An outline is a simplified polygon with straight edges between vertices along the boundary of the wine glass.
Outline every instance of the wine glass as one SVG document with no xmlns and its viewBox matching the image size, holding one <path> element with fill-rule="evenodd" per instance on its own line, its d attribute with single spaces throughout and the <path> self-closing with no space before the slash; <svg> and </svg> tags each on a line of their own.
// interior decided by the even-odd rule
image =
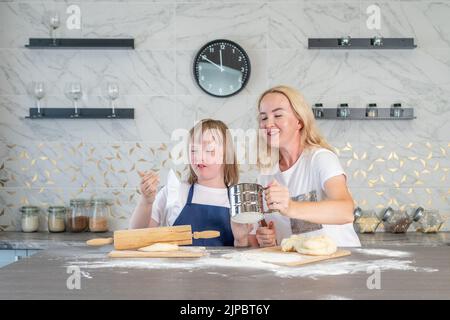
<svg viewBox="0 0 450 320">
<path fill-rule="evenodd" d="M 71 82 L 66 85 L 66 89 L 65 92 L 67 97 L 73 102 L 73 106 L 75 111 L 74 115 L 71 116 L 73 117 L 79 117 L 78 108 L 78 101 L 81 99 L 82 95 L 82 88 L 80 83 L 76 82 Z"/>
<path fill-rule="evenodd" d="M 41 99 L 43 99 L 45 95 L 45 86 L 43 82 L 33 82 L 32 87 L 32 92 L 35 98 L 36 98 L 37 116 L 38 117 L 42 116 L 41 115 L 41 102 L 40 104 Z"/>
<path fill-rule="evenodd" d="M 118 98 L 119 94 L 119 89 L 118 84 L 113 82 L 109 82 L 108 84 L 107 82 L 107 95 L 110 101 L 110 108 L 112 109 L 112 113 L 109 117 L 115 118 L 116 117 L 115 110 L 115 100 Z"/>
<path fill-rule="evenodd" d="M 49 11 L 47 14 L 47 21 L 50 28 L 50 38 L 53 39 L 53 45 L 56 46 L 55 30 L 60 27 L 60 17 L 58 12 L 54 11 Z"/>
</svg>

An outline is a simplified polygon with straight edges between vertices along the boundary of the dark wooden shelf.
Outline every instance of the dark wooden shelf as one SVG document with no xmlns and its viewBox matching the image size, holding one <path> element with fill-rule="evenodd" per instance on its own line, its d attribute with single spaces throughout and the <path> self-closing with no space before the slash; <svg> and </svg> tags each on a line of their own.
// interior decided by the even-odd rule
<svg viewBox="0 0 450 320">
<path fill-rule="evenodd" d="M 134 119 L 134 108 L 115 108 L 115 113 L 116 117 L 111 117 L 112 113 L 112 108 L 78 108 L 78 117 L 74 117 L 74 108 L 41 108 L 41 113 L 39 116 L 37 108 L 30 108 L 29 111 L 30 115 L 25 118 L 30 119 Z"/>
<path fill-rule="evenodd" d="M 29 44 L 24 46 L 31 49 L 65 49 L 74 48 L 85 49 L 134 49 L 134 39 L 130 38 L 112 39 L 114 38 L 94 39 L 66 38 L 58 38 L 54 39 L 48 38 L 29 38 Z"/>
<path fill-rule="evenodd" d="M 349 45 L 340 45 L 342 38 L 308 38 L 308 49 L 377 49 L 413 49 L 417 47 L 414 43 L 414 38 L 382 38 L 382 45 L 374 45 L 373 42 L 374 38 L 350 38 L 350 42 Z"/>
</svg>

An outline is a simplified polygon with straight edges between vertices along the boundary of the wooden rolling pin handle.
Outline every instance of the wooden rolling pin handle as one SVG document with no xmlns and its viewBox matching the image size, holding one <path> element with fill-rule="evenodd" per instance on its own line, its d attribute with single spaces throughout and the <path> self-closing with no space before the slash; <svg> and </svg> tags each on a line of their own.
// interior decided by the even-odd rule
<svg viewBox="0 0 450 320">
<path fill-rule="evenodd" d="M 97 246 L 108 245 L 113 243 L 113 238 L 95 238 L 97 239 L 93 239 L 86 241 L 86 244 L 90 246 Z"/>
<path fill-rule="evenodd" d="M 215 238 L 220 237 L 220 232 L 216 231 L 203 231 L 199 232 L 194 232 L 193 234 L 193 238 L 196 239 L 204 239 Z"/>
</svg>

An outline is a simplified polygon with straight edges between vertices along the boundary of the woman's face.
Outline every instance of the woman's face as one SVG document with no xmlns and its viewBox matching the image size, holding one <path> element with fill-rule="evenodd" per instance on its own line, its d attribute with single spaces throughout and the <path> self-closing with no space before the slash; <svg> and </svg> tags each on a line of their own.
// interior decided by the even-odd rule
<svg viewBox="0 0 450 320">
<path fill-rule="evenodd" d="M 266 137 L 268 146 L 280 148 L 285 147 L 293 141 L 299 141 L 300 135 L 300 130 L 302 127 L 300 120 L 296 117 L 288 99 L 283 94 L 277 93 L 270 93 L 265 95 L 261 101 L 259 108 L 259 127 L 266 130 Z"/>
<path fill-rule="evenodd" d="M 219 138 L 220 133 L 215 131 L 206 130 L 197 138 L 191 140 L 190 149 L 190 163 L 192 168 L 199 180 L 209 180 L 223 175 L 223 169 L 224 165 L 223 162 L 224 156 L 222 139 Z"/>
</svg>

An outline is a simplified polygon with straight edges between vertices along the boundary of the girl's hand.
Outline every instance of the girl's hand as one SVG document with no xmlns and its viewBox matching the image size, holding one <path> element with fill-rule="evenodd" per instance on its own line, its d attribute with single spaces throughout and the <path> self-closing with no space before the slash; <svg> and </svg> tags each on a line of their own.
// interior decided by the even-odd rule
<svg viewBox="0 0 450 320">
<path fill-rule="evenodd" d="M 156 196 L 158 184 L 159 184 L 159 177 L 157 173 L 153 171 L 149 171 L 145 172 L 138 171 L 138 175 L 139 174 L 141 178 L 140 189 L 143 199 L 149 204 L 153 203 Z"/>
<path fill-rule="evenodd" d="M 244 247 L 248 246 L 248 237 L 249 233 L 253 230 L 253 225 L 251 224 L 242 224 L 231 221 L 231 227 L 234 239 L 235 239 L 235 246 L 240 246 L 240 247 L 244 246 Z"/>
<path fill-rule="evenodd" d="M 274 179 L 265 190 L 264 192 L 267 205 L 269 209 L 279 211 L 282 215 L 287 215 L 289 210 L 290 205 L 290 201 L 291 201 L 288 188 L 280 184 Z"/>
<path fill-rule="evenodd" d="M 259 227 L 256 232 L 256 238 L 260 247 L 267 247 L 276 246 L 276 230 L 273 221 L 270 221 L 268 226 L 266 227 Z"/>
</svg>

